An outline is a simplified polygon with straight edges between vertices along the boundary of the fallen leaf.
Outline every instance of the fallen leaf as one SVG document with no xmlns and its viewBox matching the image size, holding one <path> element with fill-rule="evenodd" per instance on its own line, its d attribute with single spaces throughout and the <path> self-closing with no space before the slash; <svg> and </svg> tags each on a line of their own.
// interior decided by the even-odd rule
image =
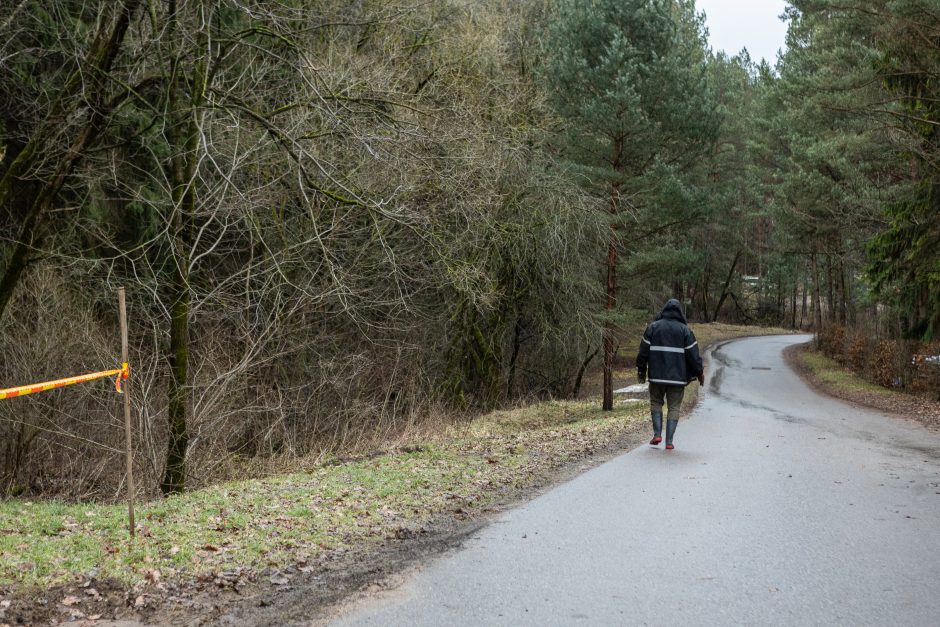
<svg viewBox="0 0 940 627">
<path fill-rule="evenodd" d="M 146 604 L 146 600 L 144 595 L 139 595 L 135 600 L 134 605 L 139 608 L 144 606 Z"/>
<path fill-rule="evenodd" d="M 74 605 L 80 601 L 82 600 L 77 597 L 69 596 L 68 596 L 63 599 L 62 600 L 62 605 Z"/>
<path fill-rule="evenodd" d="M 175 556 L 178 552 L 179 554 L 180 549 L 178 546 L 174 546 L 170 548 L 169 553 L 171 556 Z"/>
<path fill-rule="evenodd" d="M 201 547 L 201 549 L 207 551 L 215 552 L 219 551 L 218 547 L 215 546 L 211 544 L 206 544 Z"/>
<path fill-rule="evenodd" d="M 286 576 L 280 575 L 273 575 L 270 579 L 271 583 L 275 585 L 286 585 L 290 583 L 290 580 Z"/>
</svg>

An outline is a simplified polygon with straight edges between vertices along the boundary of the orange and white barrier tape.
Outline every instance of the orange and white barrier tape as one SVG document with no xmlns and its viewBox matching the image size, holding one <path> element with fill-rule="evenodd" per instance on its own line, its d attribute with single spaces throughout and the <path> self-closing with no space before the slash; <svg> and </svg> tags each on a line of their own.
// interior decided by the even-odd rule
<svg viewBox="0 0 940 627">
<path fill-rule="evenodd" d="M 129 364 L 125 362 L 120 369 L 109 370 L 52 381 L 30 385 L 5 389 L 0 389 L 0 400 L 51 390 L 57 388 L 111 376 L 116 376 L 115 381 L 115 387 L 118 393 L 123 393 L 121 386 L 121 379 L 129 379 Z"/>
</svg>

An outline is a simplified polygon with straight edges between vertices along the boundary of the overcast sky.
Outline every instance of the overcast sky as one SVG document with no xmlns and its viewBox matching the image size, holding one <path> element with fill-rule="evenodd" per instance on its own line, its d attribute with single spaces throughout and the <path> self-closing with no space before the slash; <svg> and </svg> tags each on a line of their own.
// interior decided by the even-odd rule
<svg viewBox="0 0 940 627">
<path fill-rule="evenodd" d="M 697 0 L 696 4 L 698 12 L 706 12 L 710 46 L 715 50 L 725 50 L 731 57 L 746 47 L 755 63 L 764 57 L 771 65 L 775 65 L 777 50 L 785 48 L 786 23 L 778 19 L 788 4 L 783 0 Z"/>
</svg>

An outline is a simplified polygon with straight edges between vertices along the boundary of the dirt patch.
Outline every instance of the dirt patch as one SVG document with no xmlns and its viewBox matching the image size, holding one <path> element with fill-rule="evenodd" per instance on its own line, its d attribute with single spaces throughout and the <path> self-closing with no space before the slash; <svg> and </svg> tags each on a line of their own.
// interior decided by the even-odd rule
<svg viewBox="0 0 940 627">
<path fill-rule="evenodd" d="M 810 344 L 789 346 L 783 353 L 786 363 L 797 373 L 800 378 L 814 389 L 827 395 L 865 407 L 876 409 L 889 415 L 912 420 L 934 430 L 940 430 L 940 403 L 898 391 L 885 389 L 873 390 L 865 389 L 866 384 L 851 371 L 834 365 L 845 379 L 857 381 L 857 385 L 839 385 L 821 378 L 807 362 L 806 357 L 813 350 Z"/>
</svg>

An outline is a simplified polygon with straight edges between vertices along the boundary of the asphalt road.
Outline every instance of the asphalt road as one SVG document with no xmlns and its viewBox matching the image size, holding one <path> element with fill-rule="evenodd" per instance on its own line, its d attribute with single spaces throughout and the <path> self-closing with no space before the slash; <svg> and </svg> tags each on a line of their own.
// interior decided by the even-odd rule
<svg viewBox="0 0 940 627">
<path fill-rule="evenodd" d="M 497 519 L 457 550 L 424 567 L 398 588 L 357 604 L 336 623 L 344 625 L 665 625 L 940 625 L 940 437 L 915 424 L 825 398 L 808 389 L 782 362 L 781 349 L 809 338 L 785 336 L 742 340 L 720 347 L 712 356 L 705 397 L 689 420 L 680 422 L 673 451 L 644 446 L 592 470 Z"/>
</svg>

